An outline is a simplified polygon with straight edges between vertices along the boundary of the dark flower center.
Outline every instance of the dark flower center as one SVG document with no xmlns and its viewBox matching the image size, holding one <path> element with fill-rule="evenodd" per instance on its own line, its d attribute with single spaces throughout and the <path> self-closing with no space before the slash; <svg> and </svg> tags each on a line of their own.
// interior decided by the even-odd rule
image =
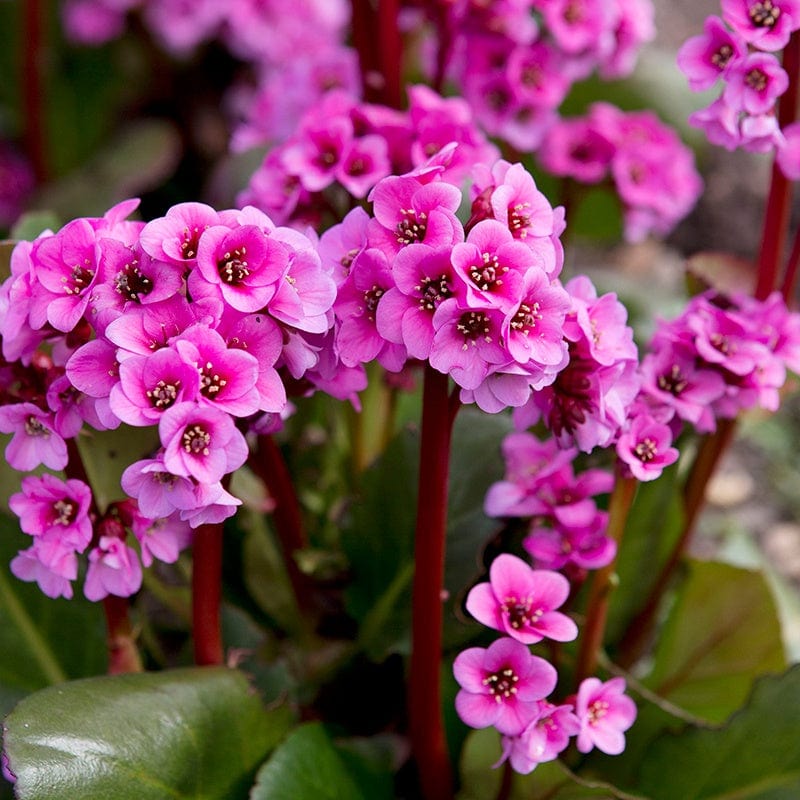
<svg viewBox="0 0 800 800">
<path fill-rule="evenodd" d="M 647 437 L 636 444 L 633 450 L 635 456 L 644 463 L 647 463 L 653 460 L 657 454 L 657 448 L 656 443 L 651 437 Z"/>
<path fill-rule="evenodd" d="M 749 15 L 752 22 L 756 27 L 766 27 L 770 28 L 775 26 L 781 14 L 781 9 L 775 6 L 772 0 L 763 0 L 763 2 L 757 2 L 749 9 Z"/>
<path fill-rule="evenodd" d="M 464 348 L 465 350 L 470 342 L 474 347 L 478 338 L 482 337 L 487 343 L 491 342 L 489 321 L 485 312 L 475 311 L 469 311 L 461 315 L 457 324 L 457 329 L 464 337 Z"/>
<path fill-rule="evenodd" d="M 209 445 L 211 441 L 211 435 L 200 424 L 195 424 L 185 429 L 182 438 L 182 443 L 184 451 L 192 455 L 209 455 Z"/>
<path fill-rule="evenodd" d="M 198 226 L 191 229 L 185 227 L 182 234 L 182 241 L 180 247 L 182 257 L 187 260 L 195 258 L 197 254 L 197 249 L 200 237 L 203 231 Z"/>
<path fill-rule="evenodd" d="M 531 330 L 535 328 L 539 320 L 543 318 L 539 310 L 541 305 L 537 302 L 533 302 L 532 305 L 522 303 L 510 324 L 513 330 L 520 331 L 527 336 Z"/>
<path fill-rule="evenodd" d="M 175 402 L 180 384 L 180 380 L 175 380 L 174 383 L 167 383 L 163 380 L 159 380 L 153 389 L 145 391 L 154 408 L 161 409 L 169 407 Z"/>
<path fill-rule="evenodd" d="M 61 499 L 53 503 L 52 507 L 54 514 L 53 523 L 57 525 L 68 526 L 74 521 L 77 515 L 77 506 L 72 502 L 66 499 Z"/>
<path fill-rule="evenodd" d="M 749 87 L 755 91 L 760 92 L 764 91 L 768 83 L 768 79 L 766 74 L 761 69 L 755 68 L 748 72 L 745 77 L 745 82 Z"/>
<path fill-rule="evenodd" d="M 25 421 L 24 428 L 27 435 L 34 436 L 42 436 L 46 438 L 50 437 L 50 431 L 39 419 L 32 415 L 29 415 Z"/>
<path fill-rule="evenodd" d="M 227 380 L 214 371 L 214 366 L 211 361 L 207 361 L 205 366 L 198 368 L 200 379 L 200 392 L 209 399 L 213 399 L 227 384 Z"/>
<path fill-rule="evenodd" d="M 722 44 L 716 52 L 711 57 L 711 63 L 721 70 L 725 68 L 733 55 L 733 48 L 727 44 Z"/>
<path fill-rule="evenodd" d="M 375 319 L 375 313 L 380 299 L 386 291 L 382 288 L 374 284 L 372 288 L 364 292 L 363 298 L 368 320 L 373 322 Z"/>
<path fill-rule="evenodd" d="M 125 265 L 123 269 L 115 276 L 114 283 L 116 291 L 124 296 L 131 301 L 138 301 L 141 295 L 146 296 L 153 290 L 153 283 L 151 279 L 144 275 L 142 273 L 138 266 L 138 260 L 134 260 L 130 263 Z"/>
<path fill-rule="evenodd" d="M 469 275 L 474 284 L 482 291 L 489 291 L 502 285 L 503 281 L 501 276 L 508 272 L 508 267 L 502 266 L 497 256 L 489 253 L 482 253 L 482 264 L 474 265 L 470 267 Z"/>
<path fill-rule="evenodd" d="M 419 309 L 427 311 L 433 312 L 442 301 L 451 295 L 448 278 L 444 273 L 437 278 L 423 277 L 419 285 L 415 286 L 416 291 L 420 292 Z"/>
<path fill-rule="evenodd" d="M 669 393 L 676 397 L 684 391 L 688 384 L 688 380 L 683 376 L 680 368 L 677 364 L 673 364 L 669 372 L 658 376 L 657 380 L 657 384 L 660 389 Z"/>
<path fill-rule="evenodd" d="M 490 695 L 494 697 L 497 703 L 501 703 L 505 699 L 509 699 L 517 693 L 516 685 L 520 679 L 511 668 L 506 668 L 494 673 L 490 674 L 483 680 L 483 684 L 487 686 Z"/>
<path fill-rule="evenodd" d="M 417 213 L 412 209 L 401 209 L 402 220 L 397 224 L 395 233 L 398 242 L 402 245 L 406 245 L 422 241 L 425 236 L 427 228 L 427 215 L 423 212 Z"/>
<path fill-rule="evenodd" d="M 234 250 L 225 252 L 222 259 L 218 263 L 218 269 L 221 279 L 226 283 L 230 285 L 237 285 L 242 283 L 250 274 L 247 260 L 245 260 L 246 254 L 246 248 L 244 245 Z"/>
</svg>

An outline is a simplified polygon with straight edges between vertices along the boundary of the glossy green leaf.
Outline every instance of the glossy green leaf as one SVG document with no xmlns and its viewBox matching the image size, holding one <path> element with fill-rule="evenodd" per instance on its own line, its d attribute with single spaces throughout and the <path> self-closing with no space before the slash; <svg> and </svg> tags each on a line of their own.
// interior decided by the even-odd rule
<svg viewBox="0 0 800 800">
<path fill-rule="evenodd" d="M 106 668 L 105 625 L 101 606 L 85 600 L 79 594 L 71 600 L 61 599 L 54 600 L 45 596 L 36 584 L 22 582 L 10 573 L 9 563 L 19 550 L 30 546 L 31 538 L 19 531 L 16 520 L 0 514 L 0 636 L 0 716 L 10 710 L 14 703 L 30 692 L 72 678 L 86 677 L 104 672 Z"/>
<path fill-rule="evenodd" d="M 795 666 L 784 674 L 760 679 L 746 707 L 734 715 L 724 727 L 712 730 L 689 727 L 680 735 L 665 735 L 650 747 L 641 766 L 640 792 L 655 800 L 794 800 L 800 796 L 800 737 L 798 733 L 797 711 L 800 706 L 800 666 Z M 750 631 L 743 628 L 741 646 L 746 649 Z"/>
<path fill-rule="evenodd" d="M 16 791 L 19 800 L 119 800 L 126 797 L 141 800 L 195 799 L 220 800 L 245 799 L 258 765 L 285 734 L 292 720 L 289 710 L 282 708 L 267 713 L 242 673 L 224 668 L 196 668 L 171 671 L 93 678 L 47 688 L 24 699 L 6 720 L 5 747 L 11 769 L 17 777 Z"/>
<path fill-rule="evenodd" d="M 343 761 L 323 727 L 318 722 L 298 727 L 274 753 L 258 773 L 257 781 L 250 795 L 250 800 L 298 800 L 302 798 L 312 798 L 316 800 L 372 800 L 364 795 L 354 779 L 347 770 Z"/>
<path fill-rule="evenodd" d="M 782 671 L 786 665 L 777 611 L 768 585 L 762 573 L 720 563 L 692 561 L 689 566 L 689 574 L 681 588 L 658 640 L 653 670 L 644 682 L 662 697 L 698 716 L 713 722 L 721 722 L 742 705 L 750 691 L 753 680 L 760 674 Z"/>
</svg>

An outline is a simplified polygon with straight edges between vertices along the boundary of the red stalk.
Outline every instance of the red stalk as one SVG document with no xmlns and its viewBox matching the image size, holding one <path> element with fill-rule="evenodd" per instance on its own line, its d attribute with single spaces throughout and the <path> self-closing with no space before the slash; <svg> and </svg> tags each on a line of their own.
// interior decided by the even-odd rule
<svg viewBox="0 0 800 800">
<path fill-rule="evenodd" d="M 596 572 L 590 585 L 585 628 L 582 633 L 576 672 L 576 688 L 584 678 L 594 675 L 603 643 L 616 565 L 616 559 Z M 631 477 L 622 477 L 618 475 L 610 501 L 609 511 L 608 534 L 620 545 L 637 486 L 637 481 Z"/>
<path fill-rule="evenodd" d="M 378 55 L 378 61 L 383 79 L 382 96 L 383 102 L 392 108 L 399 109 L 402 102 L 402 82 L 401 78 L 402 56 L 402 43 L 398 26 L 399 0 L 378 0 L 378 36 L 379 40 Z"/>
<path fill-rule="evenodd" d="M 426 365 L 424 378 L 418 506 L 415 536 L 415 568 L 412 605 L 412 648 L 410 666 L 410 699 L 409 710 L 411 745 L 416 760 L 423 796 L 429 800 L 446 800 L 452 796 L 451 766 L 444 733 L 441 698 L 440 671 L 443 614 L 443 588 L 450 442 L 454 416 L 448 395 L 448 377 Z"/>
<path fill-rule="evenodd" d="M 195 532 L 193 551 L 192 588 L 192 610 L 195 664 L 200 665 L 221 665 L 224 661 L 224 655 L 221 630 L 221 590 L 223 535 L 223 523 L 201 525 Z"/>
<path fill-rule="evenodd" d="M 761 245 L 759 250 L 757 280 L 755 295 L 756 299 L 765 299 L 777 286 L 779 265 L 784 252 L 788 231 L 790 211 L 790 203 L 793 185 L 783 174 L 775 160 L 772 167 L 771 181 L 762 231 Z M 792 123 L 797 118 L 798 104 L 798 83 L 800 79 L 800 37 L 795 31 L 783 52 L 783 66 L 789 77 L 789 86 L 779 102 L 778 119 L 781 129 Z"/>
<path fill-rule="evenodd" d="M 250 466 L 266 487 L 275 505 L 272 516 L 277 537 L 279 541 L 285 566 L 300 612 L 308 613 L 311 607 L 312 594 L 306 577 L 299 568 L 294 556 L 295 552 L 302 550 L 309 545 L 304 528 L 298 500 L 290 474 L 279 448 L 271 436 L 263 435 L 258 437 L 256 450 L 249 462 Z"/>
<path fill-rule="evenodd" d="M 21 83 L 25 124 L 24 135 L 24 143 L 26 154 L 31 163 L 38 184 L 44 182 L 48 176 L 46 139 L 44 129 L 43 110 L 46 106 L 44 79 L 44 12 L 42 0 L 27 0 L 23 4 L 23 46 Z"/>
<path fill-rule="evenodd" d="M 377 27 L 375 11 L 370 0 L 351 0 L 351 19 L 353 43 L 358 53 L 362 80 L 362 87 L 365 100 L 372 102 L 378 102 L 380 98 L 372 77 L 379 73 L 379 61 L 376 49 L 377 37 Z"/>
<path fill-rule="evenodd" d="M 106 621 L 108 661 L 107 674 L 119 674 L 131 672 L 141 672 L 143 668 L 129 616 L 129 598 L 108 595 L 102 602 Z M 64 471 L 67 479 L 78 479 L 91 488 L 91 483 L 75 439 L 69 437 L 66 441 L 68 456 L 68 462 Z M 101 516 L 92 491 L 90 513 L 93 529 L 92 546 L 97 543 L 104 520 Z"/>
</svg>

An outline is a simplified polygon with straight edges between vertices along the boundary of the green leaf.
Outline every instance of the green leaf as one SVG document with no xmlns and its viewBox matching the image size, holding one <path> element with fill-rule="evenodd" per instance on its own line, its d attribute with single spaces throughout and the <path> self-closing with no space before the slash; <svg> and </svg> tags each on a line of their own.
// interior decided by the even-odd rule
<svg viewBox="0 0 800 800">
<path fill-rule="evenodd" d="M 76 440 L 91 484 L 96 501 L 102 512 L 111 501 L 126 499 L 126 495 L 121 488 L 120 479 L 125 468 L 137 460 L 147 457 L 159 447 L 159 441 L 156 427 L 144 429 L 122 425 L 115 430 L 97 431 L 85 429 L 83 434 Z"/>
<path fill-rule="evenodd" d="M 55 683 L 104 672 L 106 667 L 105 629 L 102 608 L 78 595 L 71 600 L 62 599 L 54 600 L 45 596 L 36 584 L 22 582 L 10 573 L 9 563 L 19 550 L 31 545 L 31 538 L 21 533 L 15 521 L 4 515 L 0 515 L 0 653 L 0 715 L 9 711 L 17 701 L 27 694 Z"/>
<path fill-rule="evenodd" d="M 24 699 L 5 721 L 5 748 L 12 772 L 17 776 L 16 792 L 19 800 L 93 800 L 193 798 L 211 800 L 232 800 L 246 797 L 255 770 L 286 733 L 292 717 L 285 707 L 267 713 L 241 672 L 222 668 L 194 668 L 181 670 L 86 679 L 45 689 Z"/>
<path fill-rule="evenodd" d="M 367 624 L 362 644 L 373 658 L 379 659 L 406 639 L 410 623 L 410 581 L 405 577 L 413 560 L 413 537 L 415 522 L 419 436 L 417 432 L 407 429 L 394 438 L 382 456 L 363 473 L 360 494 L 353 506 L 351 520 L 342 534 L 342 544 L 349 560 L 354 579 L 346 594 L 347 610 L 358 620 Z"/>
<path fill-rule="evenodd" d="M 644 683 L 662 697 L 696 715 L 712 722 L 721 722 L 742 705 L 750 690 L 753 680 L 759 675 L 783 670 L 786 666 L 779 621 L 769 586 L 761 573 L 720 563 L 694 561 L 689 564 L 689 574 L 680 591 L 659 638 L 653 670 Z"/>
<path fill-rule="evenodd" d="M 22 214 L 14 225 L 11 232 L 11 238 L 15 240 L 21 240 L 32 241 L 37 238 L 40 234 L 46 230 L 57 231 L 61 226 L 61 220 L 54 212 L 46 210 L 34 210 Z"/>
<path fill-rule="evenodd" d="M 323 727 L 318 722 L 298 727 L 275 752 L 258 773 L 257 781 L 250 795 L 250 800 L 298 800 L 302 798 L 312 798 L 316 800 L 368 800 L 348 772 L 343 761 Z"/>
<path fill-rule="evenodd" d="M 65 219 L 71 219 L 77 216 L 100 216 L 118 201 L 158 188 L 174 173 L 181 155 L 180 135 L 174 124 L 166 120 L 140 119 L 130 123 L 82 166 L 43 191 L 41 203 Z"/>
<path fill-rule="evenodd" d="M 640 790 L 653 800 L 794 800 L 800 796 L 800 738 L 797 732 L 797 710 L 800 706 L 800 666 L 795 666 L 782 675 L 763 678 L 757 682 L 747 706 L 735 714 L 723 728 L 711 730 L 688 727 L 680 736 L 664 735 L 650 747 L 641 766 Z M 741 647 L 746 649 L 751 631 L 743 628 Z"/>
</svg>

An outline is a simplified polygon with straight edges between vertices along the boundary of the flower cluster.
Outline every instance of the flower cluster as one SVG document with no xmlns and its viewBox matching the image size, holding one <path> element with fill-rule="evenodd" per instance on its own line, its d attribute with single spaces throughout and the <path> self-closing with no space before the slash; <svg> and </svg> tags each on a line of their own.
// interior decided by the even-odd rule
<svg viewBox="0 0 800 800">
<path fill-rule="evenodd" d="M 445 20 L 439 20 L 439 57 L 447 59 L 447 74 L 456 84 L 487 131 L 507 141 L 520 150 L 532 151 L 537 148 L 557 109 L 574 83 L 587 77 L 596 69 L 606 78 L 618 78 L 630 73 L 641 45 L 655 37 L 651 0 L 523 0 L 497 3 L 469 2 L 447 4 Z M 451 44 L 446 53 L 445 33 Z"/>
<path fill-rule="evenodd" d="M 459 146 L 448 147 L 412 174 L 386 177 L 373 189 L 374 218 L 357 209 L 322 237 L 321 252 L 337 268 L 340 282 L 334 310 L 337 318 L 336 353 L 346 366 L 377 359 L 389 371 L 398 371 L 409 358 L 427 361 L 437 371 L 450 375 L 459 387 L 462 402 L 474 402 L 489 413 L 526 403 L 532 392 L 552 383 L 569 358 L 563 325 L 570 306 L 570 297 L 557 279 L 564 257 L 557 238 L 563 229 L 563 212 L 553 210 L 522 165 L 503 162 L 478 170 L 485 180 L 466 231 L 455 213 L 464 200 L 461 190 L 446 180 L 449 160 Z"/>
<path fill-rule="evenodd" d="M 796 372 L 800 369 L 800 315 L 788 311 L 781 295 L 774 293 L 762 301 L 741 294 L 728 298 L 708 291 L 691 299 L 682 314 L 672 321 L 661 321 L 651 341 L 648 354 L 642 359 L 642 398 L 659 421 L 678 430 L 686 422 L 699 432 L 712 432 L 720 418 L 735 418 L 740 410 L 757 407 L 775 411 L 779 404 L 779 391 L 785 380 L 787 369 Z"/>
<path fill-rule="evenodd" d="M 513 432 L 503 440 L 502 451 L 506 466 L 505 478 L 491 486 L 485 499 L 484 511 L 490 517 L 524 518 L 530 527 L 522 544 L 539 568 L 556 570 L 577 568 L 581 570 L 597 569 L 611 562 L 616 554 L 616 543 L 606 535 L 607 513 L 598 509 L 594 497 L 612 491 L 613 477 L 608 471 L 594 468 L 575 474 L 574 460 L 578 453 L 576 448 L 562 449 L 553 438 L 542 442 L 530 432 Z"/>
<path fill-rule="evenodd" d="M 651 112 L 624 112 L 608 103 L 593 103 L 583 117 L 558 119 L 548 128 L 537 155 L 542 166 L 552 174 L 569 177 L 583 184 L 595 184 L 610 178 L 622 204 L 625 238 L 629 241 L 639 241 L 651 233 L 666 235 L 693 207 L 702 189 L 702 181 L 696 170 L 692 153 L 680 140 L 675 131 L 664 124 Z"/>
<path fill-rule="evenodd" d="M 800 125 L 794 123 L 782 131 L 775 112 L 776 104 L 789 87 L 789 79 L 776 54 L 786 46 L 792 34 L 800 28 L 800 1 L 789 0 L 722 0 L 722 18 L 710 15 L 705 21 L 703 33 L 686 41 L 678 53 L 678 64 L 687 77 L 691 88 L 696 91 L 711 89 L 720 78 L 724 85 L 720 96 L 707 107 L 690 116 L 690 123 L 704 130 L 711 142 L 731 150 L 741 147 L 752 152 L 778 151 L 780 163 L 788 177 L 800 179 Z"/>
<path fill-rule="evenodd" d="M 476 127 L 469 105 L 459 98 L 444 98 L 422 85 L 408 87 L 409 109 L 404 113 L 384 106 L 359 102 L 353 94 L 338 90 L 329 91 L 303 115 L 296 130 L 278 146 L 270 150 L 239 199 L 240 204 L 253 203 L 278 220 L 313 219 L 316 195 L 334 184 L 343 187 L 350 196 L 362 199 L 383 178 L 404 173 L 423 164 L 446 145 L 458 143 L 439 177 L 457 185 L 466 177 L 474 164 L 495 161 L 497 150 Z M 260 143 L 268 140 L 268 130 L 258 130 L 254 121 L 250 127 L 252 137 Z"/>
<path fill-rule="evenodd" d="M 503 754 L 500 763 L 508 759 L 516 772 L 529 773 L 539 764 L 555 759 L 568 746 L 571 736 L 576 736 L 578 749 L 585 753 L 595 748 L 609 754 L 620 754 L 625 746 L 624 732 L 634 723 L 636 715 L 635 703 L 624 694 L 625 681 L 617 677 L 603 684 L 598 678 L 588 678 L 582 682 L 575 697 L 556 704 L 547 699 L 556 687 L 557 675 L 555 668 L 544 659 L 531 653 L 529 646 L 546 638 L 556 641 L 571 641 L 577 637 L 577 627 L 572 619 L 558 610 L 567 600 L 570 589 L 568 580 L 558 573 L 546 570 L 534 570 L 516 556 L 504 554 L 497 557 L 491 565 L 489 582 L 477 584 L 468 594 L 466 608 L 480 623 L 506 634 L 487 648 L 474 647 L 461 652 L 454 661 L 453 671 L 460 688 L 455 701 L 456 711 L 464 723 L 475 728 L 494 727 L 502 736 Z"/>
<path fill-rule="evenodd" d="M 565 321 L 564 334 L 568 342 L 568 362 L 553 384 L 532 396 L 524 407 L 515 410 L 515 424 L 518 429 L 525 429 L 541 419 L 563 448 L 576 447 L 586 453 L 597 447 L 607 447 L 613 444 L 626 420 L 628 411 L 639 390 L 638 355 L 633 339 L 633 331 L 627 324 L 627 311 L 613 292 L 599 296 L 587 277 L 579 276 L 568 282 L 565 287 L 571 298 L 571 309 Z"/>
<path fill-rule="evenodd" d="M 76 577 L 76 555 L 91 545 L 85 594 L 91 598 L 135 592 L 140 579 L 138 558 L 123 542 L 129 528 L 140 542 L 143 561 L 175 559 L 197 525 L 220 521 L 233 514 L 240 501 L 228 492 L 224 478 L 247 461 L 248 448 L 243 431 L 284 411 L 288 398 L 281 374 L 313 383 L 315 373 L 334 386 L 338 365 L 319 356 L 332 321 L 331 309 L 336 293 L 335 281 L 323 268 L 314 242 L 296 231 L 275 226 L 267 216 L 252 208 L 219 212 L 198 202 L 176 205 L 163 217 L 147 224 L 125 220 L 139 202 L 130 200 L 111 209 L 103 218 L 76 219 L 57 231 L 17 245 L 11 258 L 11 277 L 0 287 L 0 327 L 4 362 L 1 379 L 0 431 L 12 434 L 5 457 L 13 468 L 26 472 L 42 465 L 74 476 L 77 454 L 74 441 L 85 424 L 100 431 L 122 425 L 157 430 L 159 447 L 126 469 L 121 486 L 137 502 L 93 512 L 94 535 L 87 534 L 87 487 L 76 480 L 29 479 L 14 504 L 23 529 L 36 538 L 33 546 L 14 561 L 17 576 L 38 582 L 47 594 L 70 595 L 69 582 Z M 347 395 L 362 387 L 350 374 L 339 388 Z M 88 579 L 117 569 L 118 580 Z"/>
</svg>

